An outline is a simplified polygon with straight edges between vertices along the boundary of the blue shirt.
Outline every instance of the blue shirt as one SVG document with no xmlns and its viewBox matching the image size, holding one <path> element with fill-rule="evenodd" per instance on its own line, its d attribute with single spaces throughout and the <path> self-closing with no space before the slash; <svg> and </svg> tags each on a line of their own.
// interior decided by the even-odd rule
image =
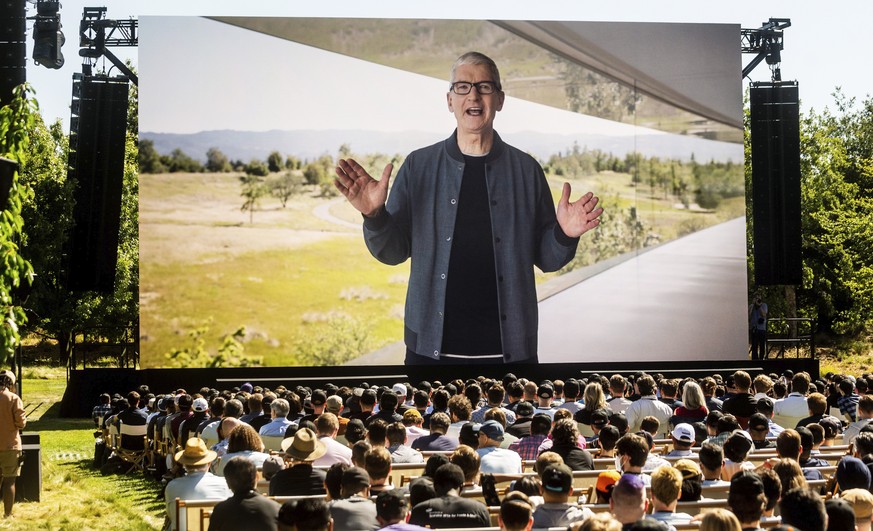
<svg viewBox="0 0 873 531">
<path fill-rule="evenodd" d="M 454 133 L 449 139 L 411 153 L 399 171 L 384 209 L 375 217 L 365 218 L 363 231 L 366 244 L 372 255 L 385 264 L 398 265 L 411 258 L 410 276 L 405 309 L 405 344 L 412 352 L 438 361 L 441 355 L 447 277 L 461 183 L 465 164 Z M 491 152 L 487 155 L 485 169 L 492 224 L 504 362 L 516 362 L 534 359 L 537 353 L 538 310 L 533 266 L 545 272 L 556 271 L 568 263 L 575 254 L 579 239 L 566 236 L 557 223 L 553 199 L 542 169 L 533 157 L 503 142 L 495 131 Z"/>
</svg>

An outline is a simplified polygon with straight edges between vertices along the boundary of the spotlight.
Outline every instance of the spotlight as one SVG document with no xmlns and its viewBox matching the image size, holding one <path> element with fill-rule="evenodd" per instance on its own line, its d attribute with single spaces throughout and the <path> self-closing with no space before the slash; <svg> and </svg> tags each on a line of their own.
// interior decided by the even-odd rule
<svg viewBox="0 0 873 531">
<path fill-rule="evenodd" d="M 61 30 L 62 26 L 59 13 L 60 3 L 56 1 L 38 1 L 37 6 L 37 15 L 35 19 L 33 34 L 34 44 L 32 56 L 36 63 L 51 69 L 60 69 L 64 63 L 64 58 L 62 52 L 62 47 L 65 42 L 65 36 Z"/>
</svg>

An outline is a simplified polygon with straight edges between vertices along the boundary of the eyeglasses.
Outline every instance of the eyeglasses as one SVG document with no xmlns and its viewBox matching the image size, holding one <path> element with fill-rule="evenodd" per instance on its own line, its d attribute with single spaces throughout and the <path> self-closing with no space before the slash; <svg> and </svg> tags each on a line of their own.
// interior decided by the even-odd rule
<svg viewBox="0 0 873 531">
<path fill-rule="evenodd" d="M 459 81 L 451 84 L 450 88 L 453 93 L 460 95 L 465 95 L 469 94 L 474 86 L 480 95 L 492 94 L 500 89 L 494 81 L 486 81 L 474 83 L 469 82 Z"/>
</svg>

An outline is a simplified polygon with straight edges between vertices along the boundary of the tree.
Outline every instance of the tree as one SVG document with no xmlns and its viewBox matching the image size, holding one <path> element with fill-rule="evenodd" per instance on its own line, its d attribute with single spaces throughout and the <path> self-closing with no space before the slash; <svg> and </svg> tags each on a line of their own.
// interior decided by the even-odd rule
<svg viewBox="0 0 873 531">
<path fill-rule="evenodd" d="M 242 212 L 248 211 L 250 215 L 250 224 L 253 224 L 253 213 L 257 206 L 260 200 L 267 192 L 262 176 L 248 173 L 239 178 L 242 187 L 241 194 L 245 201 L 241 207 Z"/>
<path fill-rule="evenodd" d="M 267 165 L 270 172 L 279 172 L 283 167 L 283 158 L 281 154 L 277 151 L 272 151 L 268 156 L 267 161 Z"/>
<path fill-rule="evenodd" d="M 0 205 L 0 267 L 0 362 L 5 366 L 13 355 L 15 346 L 20 342 L 20 328 L 27 320 L 20 298 L 15 296 L 15 291 L 31 284 L 33 280 L 33 268 L 21 252 L 19 243 L 22 239 L 24 220 L 21 212 L 23 203 L 32 198 L 32 191 L 22 179 L 20 173 L 16 172 L 13 176 L 6 205 Z M 12 101 L 0 109 L 0 154 L 9 159 L 21 164 L 25 161 L 29 138 L 28 132 L 39 119 L 37 101 L 27 97 L 29 89 L 24 86 L 14 88 Z"/>
<path fill-rule="evenodd" d="M 270 171 L 268 165 L 263 161 L 256 159 L 252 159 L 245 167 L 245 173 L 252 176 L 263 177 L 269 175 Z"/>
<path fill-rule="evenodd" d="M 139 141 L 139 172 L 148 174 L 167 172 L 166 168 L 162 162 L 160 154 L 155 150 L 153 141 L 148 139 L 143 139 Z"/>
<path fill-rule="evenodd" d="M 285 208 L 288 200 L 291 196 L 297 194 L 301 190 L 304 183 L 303 175 L 298 172 L 287 171 L 283 174 L 276 176 L 268 182 L 268 186 L 270 195 L 280 200 L 283 208 Z"/>
<path fill-rule="evenodd" d="M 873 223 L 873 99 L 867 98 L 858 109 L 854 100 L 848 100 L 836 93 L 836 110 L 800 116 L 801 171 L 802 282 L 800 286 L 779 286 L 762 289 L 769 306 L 771 316 L 808 317 L 816 319 L 819 332 L 828 337 L 852 337 L 869 333 L 873 322 Z M 745 140 L 747 191 L 751 189 L 750 141 L 747 123 Z M 753 278 L 753 242 L 748 238 L 749 279 Z M 753 233 L 751 207 L 747 204 L 748 235 Z M 760 290 L 752 285 L 749 290 Z"/>
<path fill-rule="evenodd" d="M 205 168 L 207 172 L 228 172 L 232 169 L 229 161 L 226 155 L 216 147 L 210 147 L 206 154 L 207 160 Z"/>
<path fill-rule="evenodd" d="M 179 148 L 175 148 L 171 153 L 164 161 L 170 172 L 182 172 L 195 173 L 202 172 L 203 168 L 202 164 L 185 153 Z"/>
</svg>

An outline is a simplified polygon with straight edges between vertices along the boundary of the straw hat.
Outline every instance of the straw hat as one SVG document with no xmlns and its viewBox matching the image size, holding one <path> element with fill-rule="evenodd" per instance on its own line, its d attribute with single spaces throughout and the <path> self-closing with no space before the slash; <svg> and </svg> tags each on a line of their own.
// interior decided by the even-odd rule
<svg viewBox="0 0 873 531">
<path fill-rule="evenodd" d="M 195 437 L 191 437 L 186 443 L 184 450 L 180 451 L 175 454 L 175 461 L 183 465 L 192 466 L 206 465 L 214 461 L 217 456 L 216 452 L 208 449 L 202 439 Z"/>
<path fill-rule="evenodd" d="M 312 461 L 324 455 L 327 451 L 326 446 L 319 440 L 315 432 L 308 428 L 301 428 L 295 433 L 294 437 L 284 439 L 281 444 L 281 448 L 285 451 L 286 456 L 295 460 L 304 461 Z"/>
</svg>

